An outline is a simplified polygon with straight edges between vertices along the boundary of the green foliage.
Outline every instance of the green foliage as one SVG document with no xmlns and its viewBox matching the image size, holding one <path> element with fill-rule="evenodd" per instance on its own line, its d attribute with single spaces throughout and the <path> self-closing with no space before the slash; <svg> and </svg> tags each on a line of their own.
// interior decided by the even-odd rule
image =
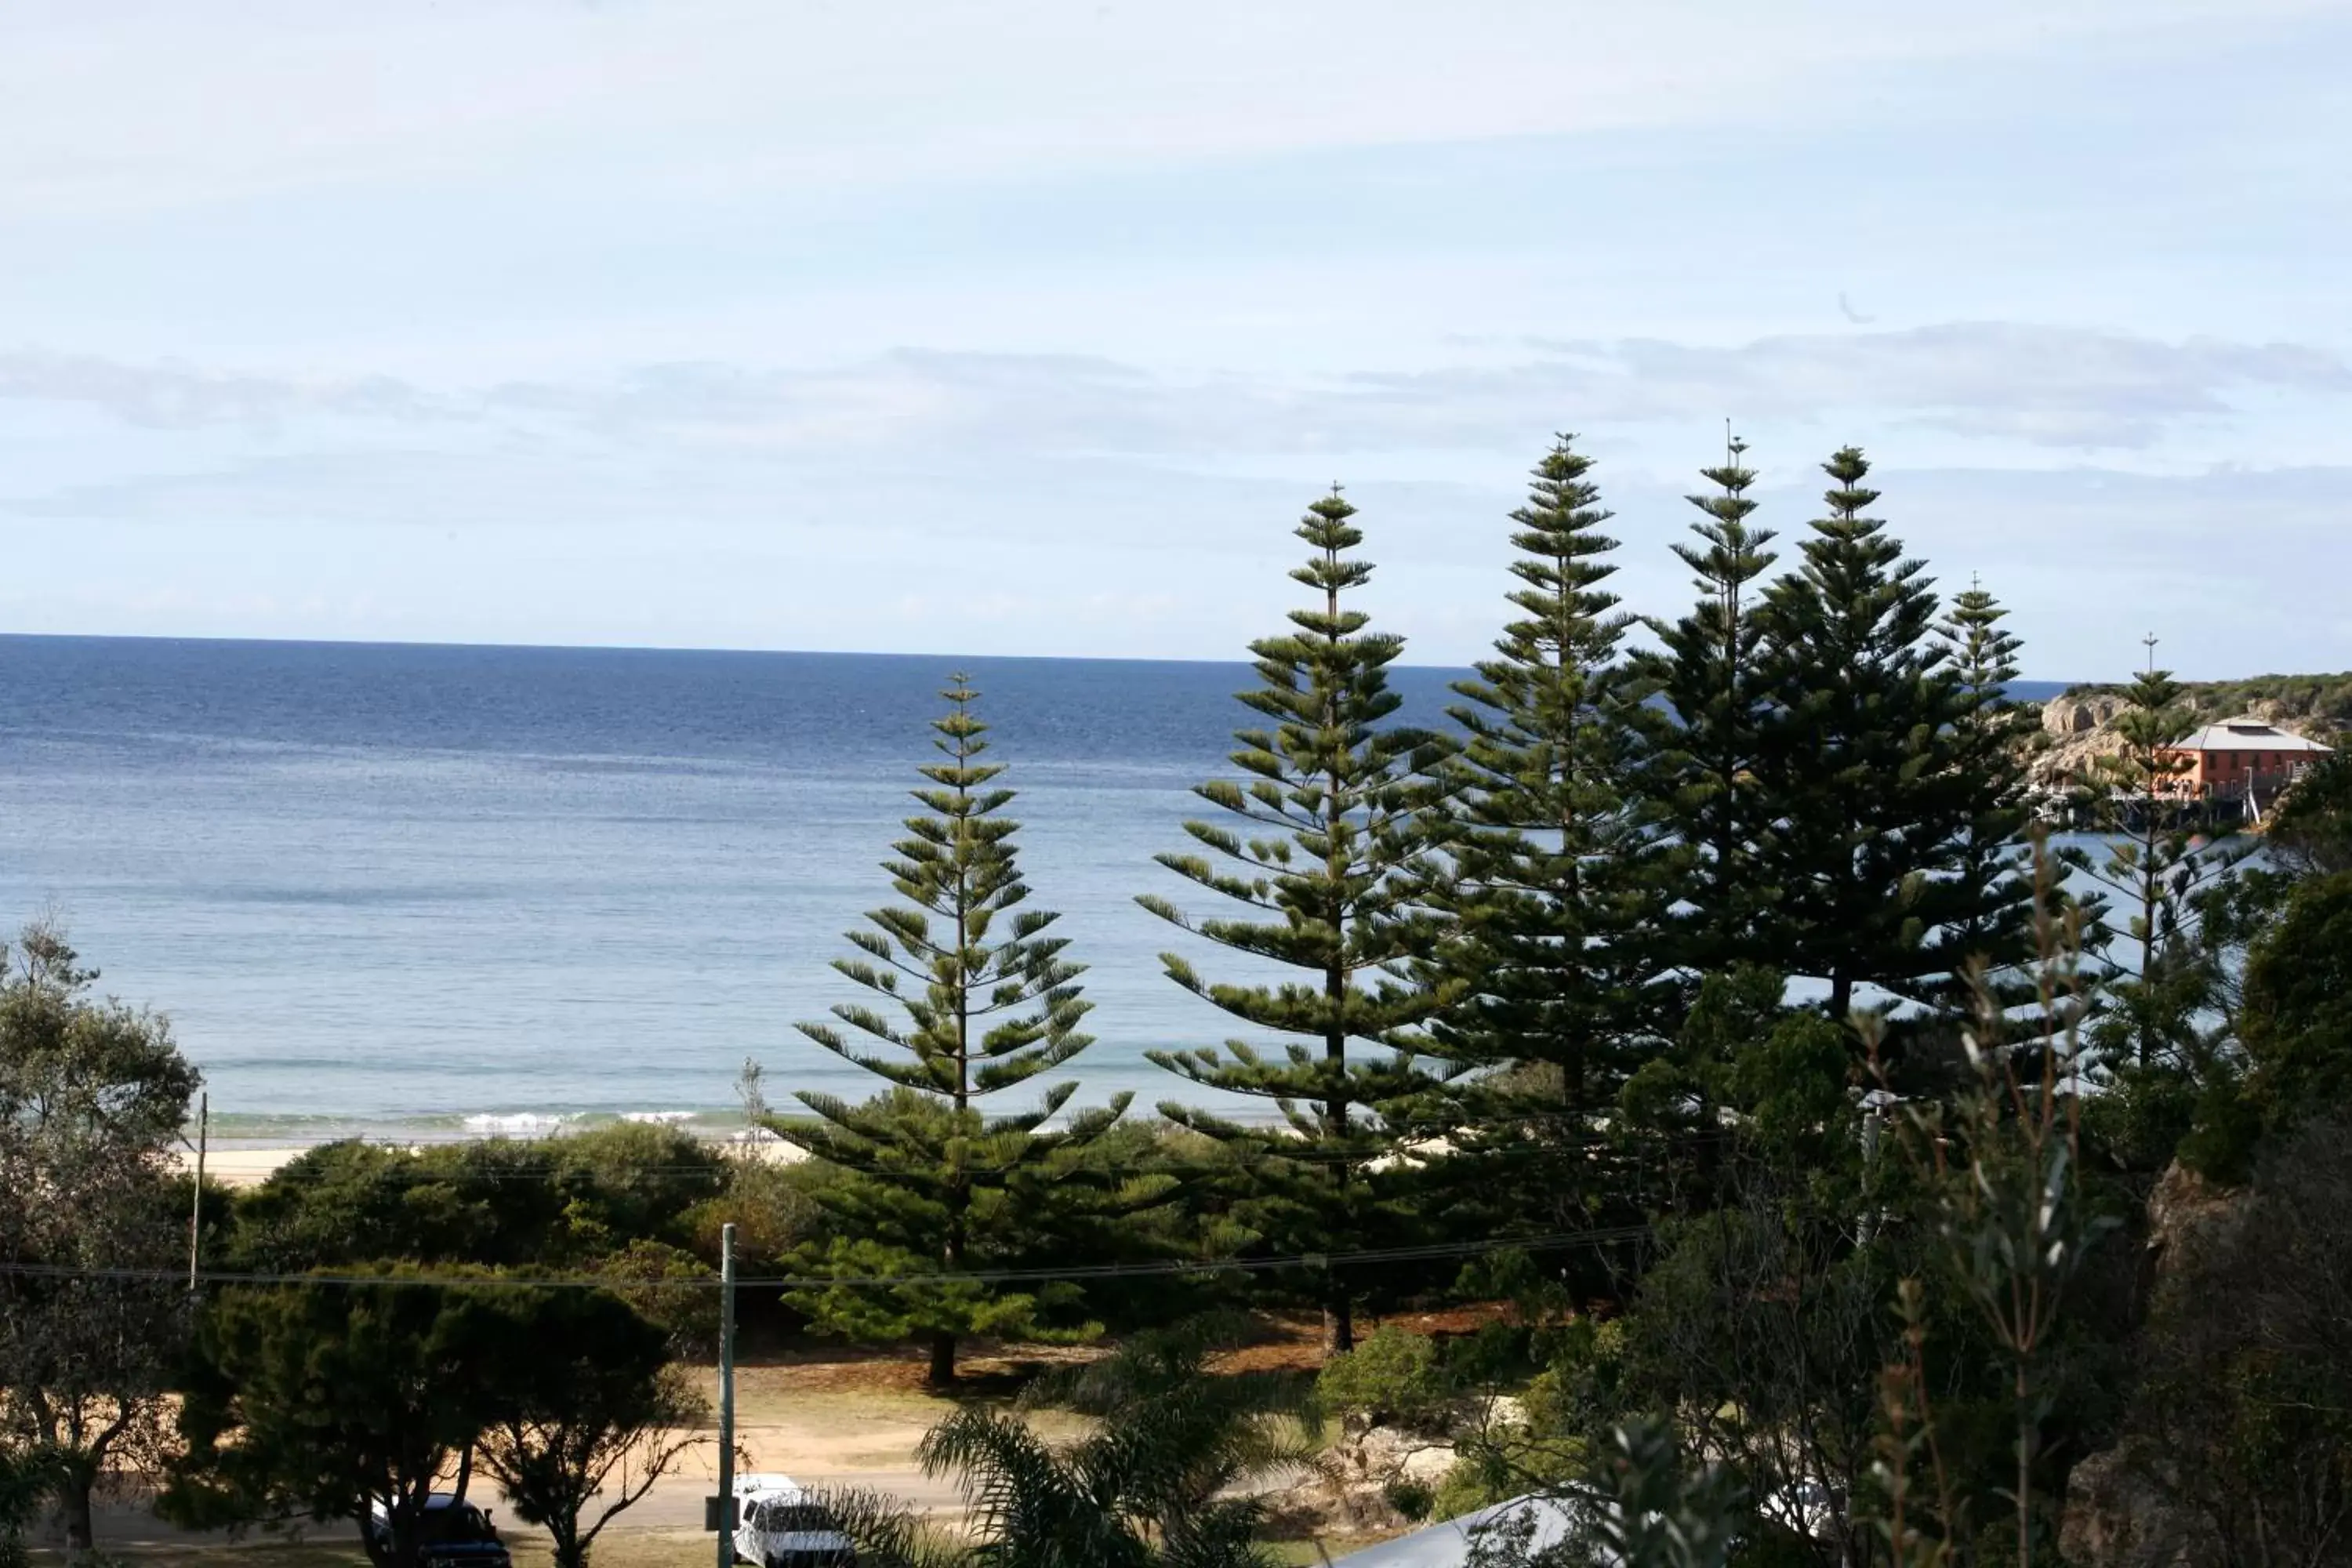
<svg viewBox="0 0 2352 1568">
<path fill-rule="evenodd" d="M 2352 672 L 2337 674 L 2270 675 L 2231 680 L 2183 683 L 2180 699 L 2200 721 L 2219 720 L 2261 709 L 2274 710 L 2286 720 L 2311 723 L 2322 729 L 2352 729 Z M 2092 683 L 2069 687 L 2064 696 L 2112 695 L 2122 689 L 2115 685 Z"/>
<path fill-rule="evenodd" d="M 733 1175 L 728 1163 L 689 1133 L 671 1127 L 623 1123 L 538 1141 L 481 1140 L 415 1151 L 352 1141 L 320 1145 L 289 1162 L 262 1184 L 238 1195 L 226 1262 L 236 1268 L 285 1273 L 382 1259 L 443 1261 L 504 1268 L 582 1267 L 641 1241 L 682 1247 L 696 1239 L 691 1215 L 726 1193 Z"/>
<path fill-rule="evenodd" d="M 1427 1028 L 1431 1051 L 1476 1072 L 1459 1081 L 1449 1110 L 1454 1184 L 1486 1209 L 1552 1227 L 1587 1221 L 1617 1173 L 1594 1159 L 1597 1128 L 1625 1079 L 1660 1048 L 1657 1028 L 1677 992 L 1652 938 L 1671 901 L 1654 846 L 1628 788 L 1647 727 L 1640 688 L 1620 656 L 1632 620 L 1603 585 L 1615 570 L 1590 462 L 1564 435 L 1536 468 L 1528 504 L 1513 512 L 1513 619 L 1450 710 L 1465 739 L 1446 766 L 1447 795 L 1430 828 L 1444 848 L 1428 900 L 1443 918 L 1432 976 L 1458 993 Z M 1531 1152 L 1523 1121 L 1552 1119 Z"/>
<path fill-rule="evenodd" d="M 378 1568 L 413 1568 L 419 1563 L 417 1524 L 435 1481 L 497 1414 L 500 1364 L 488 1355 L 474 1289 L 399 1280 L 403 1269 L 387 1269 L 383 1284 L 227 1289 L 210 1303 L 199 1336 L 200 1357 L 178 1417 L 186 1450 L 162 1500 L 166 1516 L 196 1526 L 310 1520 L 353 1521 Z M 391 1540 L 381 1543 L 363 1527 L 369 1503 L 380 1500 L 389 1508 Z"/>
<path fill-rule="evenodd" d="M 178 1269 L 186 1260 L 188 1190 L 168 1165 L 199 1077 L 173 1043 L 164 1020 L 89 994 L 95 978 L 57 929 L 35 924 L 0 959 L 0 1459 L 16 1489 L 37 1482 L 63 1513 L 70 1547 L 83 1556 L 92 1549 L 91 1490 L 109 1468 L 152 1462 L 166 1440 L 165 1397 L 189 1328 L 184 1284 L 138 1271 Z"/>
<path fill-rule="evenodd" d="M 688 1249 L 708 1263 L 720 1258 L 723 1226 L 731 1223 L 737 1226 L 736 1247 L 739 1268 L 749 1275 L 775 1273 L 795 1247 L 822 1235 L 828 1219 L 816 1192 L 838 1178 L 838 1173 L 821 1162 L 743 1159 L 731 1165 L 724 1192 L 693 1207 L 681 1218 Z"/>
<path fill-rule="evenodd" d="M 2314 763 L 2278 803 L 2265 826 L 2264 844 L 2269 855 L 2293 877 L 2303 879 L 2352 872 L 2352 748 L 2339 749 Z"/>
<path fill-rule="evenodd" d="M 1384 1324 L 1350 1350 L 1329 1357 L 1317 1376 L 1317 1394 L 1326 1409 L 1347 1414 L 1364 1424 L 1395 1424 L 1415 1428 L 1441 1430 L 1464 1391 L 1442 1362 L 1436 1342 L 1392 1324 Z"/>
<path fill-rule="evenodd" d="M 924 813 L 908 818 L 886 870 L 904 903 L 870 911 L 868 928 L 846 934 L 858 954 L 833 966 L 876 1000 L 836 1005 L 834 1023 L 800 1025 L 807 1038 L 892 1086 L 863 1103 L 805 1090 L 795 1096 L 812 1115 L 767 1118 L 764 1124 L 839 1173 L 813 1194 L 833 1217 L 835 1235 L 795 1250 L 793 1270 L 826 1281 L 787 1296 L 820 1330 L 868 1340 L 927 1337 L 933 1384 L 954 1381 L 958 1343 L 965 1336 L 1081 1337 L 1099 1331 L 1078 1315 L 1080 1294 L 1068 1285 L 1027 1289 L 960 1277 L 1011 1263 L 1043 1240 L 1074 1240 L 1072 1205 L 1084 1199 L 1097 1215 L 1142 1207 L 1169 1196 L 1169 1182 L 1102 1183 L 1080 1166 L 1081 1152 L 1125 1111 L 1126 1094 L 1106 1109 L 1075 1111 L 1050 1131 L 1077 1086 L 1060 1082 L 1020 1110 L 990 1116 L 977 1104 L 1066 1063 L 1091 1041 L 1079 1026 L 1089 1008 L 1053 912 L 1028 909 L 1013 843 L 1019 825 L 1003 813 L 1014 793 L 995 784 L 1003 768 L 979 760 L 988 748 L 969 684 L 959 675 L 945 693 L 950 711 L 932 723 L 940 760 L 919 769 L 928 785 L 911 792 Z"/>
<path fill-rule="evenodd" d="M 2202 898 L 2236 858 L 2227 839 L 2214 839 L 2181 804 L 2182 781 L 2191 763 L 2177 747 L 2197 726 L 2180 684 L 2152 666 L 2126 689 L 2126 708 L 2113 723 L 2122 747 L 2094 763 L 2084 805 L 2106 849 L 2103 856 L 2076 844 L 2057 851 L 2063 863 L 2115 904 L 2092 903 L 2095 923 L 2085 931 L 2086 943 L 2120 972 L 2105 991 L 2105 1015 L 2091 1030 L 2091 1043 L 2102 1065 L 2168 1068 L 2189 1075 L 2211 1053 L 2198 1021 L 2211 984 L 2196 931 Z"/>
<path fill-rule="evenodd" d="M 49 1456 L 38 1448 L 13 1446 L 0 1449 L 0 1568 L 26 1568 L 30 1561 L 25 1537 L 26 1528 L 37 1519 L 57 1481 L 48 1463 Z"/>
<path fill-rule="evenodd" d="M 2161 1172 L 2173 1159 L 2196 1125 L 2200 1093 L 2189 1077 L 2166 1064 L 2144 1070 L 2126 1062 L 2102 1077 L 2101 1092 L 2086 1098 L 2081 1110 L 2085 1147 L 2098 1152 L 2111 1166 L 2134 1173 Z"/>
<path fill-rule="evenodd" d="M 1762 872 L 1778 897 L 1776 919 L 1758 956 L 1828 984 L 1827 1014 L 1843 1023 L 1865 984 L 1904 1000 L 1961 1011 L 1965 990 L 1953 979 L 1972 961 L 2002 972 L 2026 958 L 2031 881 L 2023 873 L 2025 758 L 2017 742 L 2021 721 L 2003 693 L 2015 648 L 1998 635 L 1999 606 L 1978 592 L 1942 626 L 1926 567 L 1865 512 L 1880 493 L 1864 486 L 1870 467 L 1858 448 L 1845 447 L 1826 463 L 1828 516 L 1812 523 L 1798 565 L 1764 594 L 1765 658 L 1773 701 L 1759 771 L 1772 835 Z"/>
<path fill-rule="evenodd" d="M 719 1273 L 693 1253 L 661 1242 L 641 1238 L 597 1261 L 597 1270 L 617 1300 L 658 1333 L 671 1354 L 698 1360 L 716 1359 L 721 1329 L 720 1292 L 711 1287 Z"/>
<path fill-rule="evenodd" d="M 196 1527 L 349 1520 L 382 1568 L 408 1568 L 422 1561 L 416 1526 L 436 1482 L 470 1448 L 527 1521 L 549 1528 L 565 1568 L 577 1568 L 603 1524 L 637 1500 L 688 1445 L 702 1405 L 668 1366 L 668 1334 L 606 1291 L 478 1283 L 445 1284 L 446 1265 L 428 1279 L 412 1265 L 362 1269 L 360 1281 L 226 1289 L 207 1304 L 178 1418 L 184 1447 L 160 1504 L 166 1517 Z M 378 1540 L 364 1525 L 372 1502 L 386 1507 L 390 1538 Z"/>
<path fill-rule="evenodd" d="M 2352 1300 L 2352 1120 L 2338 1110 L 2281 1138 L 2267 1149 L 2249 1194 L 2177 1233 L 2144 1338 L 2138 1392 L 2117 1455 L 2125 1466 L 2177 1509 L 2189 1563 L 2339 1561 L 2347 1508 L 2352 1508 L 2352 1342 L 2345 1333 L 2344 1303 Z"/>
<path fill-rule="evenodd" d="M 2242 1029 L 2252 1068 L 2249 1090 L 2262 1121 L 2269 1130 L 2284 1130 L 2314 1114 L 2332 1114 L 2352 1104 L 2352 871 L 2307 881 L 2294 891 L 2280 920 L 2253 944 L 2246 966 Z"/>
<path fill-rule="evenodd" d="M 1783 1516 L 1787 1500 L 1809 1484 L 1823 1484 L 1853 1496 L 1867 1474 L 1876 1411 L 1871 1393 L 1877 1369 L 1895 1347 L 1895 1328 L 1886 1310 L 1895 1235 L 1868 1248 L 1854 1245 L 1860 1205 L 1840 1214 L 1815 1202 L 1801 1174 L 1743 1163 L 1725 1205 L 1662 1228 L 1659 1259 L 1643 1279 L 1616 1358 L 1559 1373 L 1570 1401 L 1549 1392 L 1540 1409 L 1559 1405 L 1589 1442 L 1604 1437 L 1611 1425 L 1646 1409 L 1677 1412 L 1691 1441 L 1738 1468 L 1755 1489 L 1767 1522 L 1791 1529 L 1802 1521 Z M 1857 1547 L 1852 1521 L 1838 1518 L 1821 1527 L 1833 1547 L 1849 1552 Z"/>
<path fill-rule="evenodd" d="M 1057 1450 L 1015 1415 L 969 1405 L 932 1428 L 919 1452 L 928 1474 L 957 1476 L 971 1508 L 976 1556 L 994 1568 L 1253 1568 L 1276 1561 L 1258 1540 L 1265 1524 L 1264 1506 L 1244 1483 L 1308 1457 L 1298 1388 L 1281 1378 L 1218 1376 L 1205 1371 L 1206 1357 L 1223 1340 L 1222 1325 L 1211 1322 L 1139 1337 L 1101 1362 L 1039 1386 L 1031 1400 L 1065 1405 L 1097 1418 L 1090 1434 Z"/>
<path fill-rule="evenodd" d="M 496 1397 L 477 1445 L 480 1466 L 497 1482 L 520 1520 L 549 1531 L 557 1568 L 583 1568 L 597 1537 L 617 1514 L 635 1505 L 701 1437 L 691 1431 L 709 1412 L 669 1358 L 669 1333 L 603 1290 L 504 1290 L 485 1296 L 471 1329 L 482 1364 L 496 1371 Z M 669 1292 L 709 1298 L 712 1291 Z"/>
<path fill-rule="evenodd" d="M 1745 1487 L 1736 1474 L 1717 1463 L 1693 1463 L 1684 1456 L 1670 1420 L 1653 1415 L 1613 1430 L 1582 1486 L 1556 1494 L 1570 1515 L 1564 1537 L 1543 1531 L 1534 1510 L 1515 1510 L 1473 1531 L 1468 1568 L 1579 1568 L 1600 1562 L 1623 1568 L 1720 1568 L 1731 1562 L 1749 1517 Z"/>
<path fill-rule="evenodd" d="M 1430 1517 L 1440 1490 L 1422 1481 L 1401 1478 L 1388 1482 L 1381 1489 L 1382 1498 L 1402 1518 L 1418 1522 Z"/>
<path fill-rule="evenodd" d="M 1882 1531 L 1898 1563 L 1937 1563 L 1973 1547 L 1996 1494 L 2006 1501 L 2011 1522 L 1999 1557 L 2030 1568 L 2052 1529 L 2053 1487 L 2044 1459 L 2048 1423 L 2074 1343 L 2063 1313 L 2093 1247 L 2116 1224 L 2086 1198 L 2079 1173 L 2080 1139 L 2074 1104 L 2080 1087 L 2084 998 L 2079 924 L 2050 892 L 2048 861 L 2038 855 L 2035 984 L 2041 1007 L 2021 1022 L 1985 987 L 1966 1040 L 1974 1081 L 1947 1103 L 1907 1106 L 1902 1146 L 1922 1187 L 1920 1212 L 1934 1243 L 1929 1265 L 1903 1280 L 1904 1350 L 1889 1359 L 1879 1387 L 1885 1413 L 1876 1468 Z M 1946 1440 L 1961 1433 L 1930 1399 L 1928 1282 L 1940 1295 L 1967 1306 L 2006 1384 L 2012 1468 L 2000 1495 L 1950 1463 Z M 1916 1507 L 1911 1495 L 1923 1458 L 1937 1479 L 1932 1506 Z"/>
<path fill-rule="evenodd" d="M 1763 763 L 1769 694 L 1760 670 L 1768 623 L 1758 612 L 1756 583 L 1774 563 L 1771 531 L 1748 524 L 1758 503 L 1748 493 L 1757 474 L 1741 464 L 1745 444 L 1733 440 L 1722 465 L 1703 471 L 1720 494 L 1689 497 L 1706 519 L 1691 526 L 1697 542 L 1673 547 L 1695 575 L 1700 600 L 1689 614 L 1674 622 L 1646 621 L 1663 647 L 1634 660 L 1638 678 L 1662 699 L 1667 720 L 1638 776 L 1644 814 L 1673 847 L 1672 883 L 1684 908 L 1660 936 L 1674 961 L 1701 975 L 1759 954 L 1755 936 L 1769 919 L 1776 895 L 1759 868 L 1771 832 L 1757 775 Z"/>
<path fill-rule="evenodd" d="M 1272 1101 L 1290 1137 L 1168 1102 L 1163 1116 L 1246 1152 L 1249 1201 L 1242 1217 L 1277 1251 L 1347 1251 L 1391 1241 L 1412 1223 L 1400 1194 L 1412 1179 L 1410 1162 L 1394 1160 L 1413 1108 L 1438 1082 L 1404 1047 L 1409 1035 L 1448 999 L 1444 989 L 1401 983 L 1391 976 L 1426 950 L 1413 900 L 1427 874 L 1420 818 L 1431 797 L 1415 773 L 1433 766 L 1439 754 L 1427 734 L 1388 723 L 1402 701 L 1386 679 L 1402 639 L 1368 630 L 1369 617 L 1342 601 L 1369 580 L 1373 567 L 1351 554 L 1362 538 L 1337 491 L 1314 504 L 1296 531 L 1311 554 L 1291 575 L 1317 596 L 1289 616 L 1295 630 L 1251 645 L 1262 685 L 1239 696 L 1268 725 L 1237 731 L 1233 763 L 1247 778 L 1201 784 L 1198 795 L 1240 821 L 1236 827 L 1191 821 L 1185 830 L 1211 854 L 1161 854 L 1159 863 L 1201 888 L 1244 906 L 1244 918 L 1192 920 L 1156 895 L 1139 901 L 1194 936 L 1299 973 L 1278 984 L 1210 983 L 1181 954 L 1162 955 L 1169 977 L 1247 1026 L 1297 1037 L 1276 1058 L 1238 1038 L 1217 1050 L 1152 1051 L 1150 1059 L 1202 1087 Z M 1331 1349 L 1349 1348 L 1356 1285 L 1333 1274 L 1319 1285 Z"/>
<path fill-rule="evenodd" d="M 1941 873 L 1957 885 L 1941 895 L 1938 910 L 1940 951 L 1954 957 L 1950 979 L 1976 965 L 2008 1000 L 2019 999 L 2003 969 L 2030 957 L 2033 885 L 2029 851 L 2031 760 L 2045 744 L 2036 707 L 2011 700 L 2008 689 L 2021 674 L 2021 642 L 2000 625 L 2009 615 L 1991 594 L 1974 585 L 1955 596 L 1937 633 L 1958 706 L 1943 752 L 1956 778 L 1954 830 Z M 1938 996 L 1946 1013 L 1965 1013 L 1971 999 L 1963 983 Z"/>
</svg>

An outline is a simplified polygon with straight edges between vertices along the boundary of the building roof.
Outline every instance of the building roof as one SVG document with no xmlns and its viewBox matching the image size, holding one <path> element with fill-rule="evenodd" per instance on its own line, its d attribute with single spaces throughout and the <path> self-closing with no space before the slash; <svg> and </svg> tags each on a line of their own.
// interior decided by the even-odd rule
<svg viewBox="0 0 2352 1568">
<path fill-rule="evenodd" d="M 2204 752 L 2277 752 L 2318 754 L 2328 752 L 2332 748 L 2283 731 L 2269 722 L 2254 716 L 2241 716 L 2205 726 L 2181 742 L 2179 749 Z"/>
<path fill-rule="evenodd" d="M 1557 1545 L 1565 1541 L 1577 1512 L 1565 1500 L 1528 1496 L 1510 1500 L 1336 1559 L 1331 1568 L 1465 1568 L 1470 1560 L 1476 1533 L 1482 1526 L 1498 1526 L 1507 1531 L 1515 1519 L 1528 1531 L 1524 1545 L 1534 1551 Z"/>
</svg>

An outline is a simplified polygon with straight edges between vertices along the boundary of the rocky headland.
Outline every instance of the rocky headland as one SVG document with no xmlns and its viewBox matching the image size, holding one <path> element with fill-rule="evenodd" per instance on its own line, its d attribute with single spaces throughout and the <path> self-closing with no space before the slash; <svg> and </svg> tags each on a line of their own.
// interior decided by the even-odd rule
<svg viewBox="0 0 2352 1568">
<path fill-rule="evenodd" d="M 2268 677 L 2232 681 L 2184 683 L 2183 702 L 2201 724 L 2250 714 L 2289 732 L 2336 746 L 2352 728 L 2352 673 L 2333 675 Z M 2031 762 L 2035 784 L 2054 788 L 2081 776 L 2094 758 L 2115 752 L 2122 744 L 2113 724 L 2126 706 L 2125 689 L 2117 685 L 2086 685 L 2073 688 L 2042 704 L 2042 744 Z"/>
</svg>

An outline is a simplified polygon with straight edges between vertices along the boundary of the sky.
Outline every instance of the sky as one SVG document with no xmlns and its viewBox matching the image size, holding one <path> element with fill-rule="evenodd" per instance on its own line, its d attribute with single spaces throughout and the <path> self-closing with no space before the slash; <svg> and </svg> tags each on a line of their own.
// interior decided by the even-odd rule
<svg viewBox="0 0 2352 1568">
<path fill-rule="evenodd" d="M 2163 663 L 2198 678 L 2352 667 L 2352 312 L 2348 312 L 2352 11 L 2336 0 L 1991 0 L 1929 8 L 1852 0 L 0 0 L 0 631 L 1225 658 L 1282 624 L 1301 510 L 1342 482 L 1380 567 L 1363 602 L 1421 664 L 1466 662 L 1503 619 L 1511 510 L 1556 432 L 1596 458 L 1629 609 L 1674 616 L 1693 594 L 1671 551 L 1730 422 L 1785 553 L 1822 510 L 1820 462 L 1849 442 L 1869 453 L 1887 524 L 1948 588 L 1979 580 L 2011 607 L 2030 678 L 2107 679 L 2136 668 L 2152 631 Z"/>
</svg>

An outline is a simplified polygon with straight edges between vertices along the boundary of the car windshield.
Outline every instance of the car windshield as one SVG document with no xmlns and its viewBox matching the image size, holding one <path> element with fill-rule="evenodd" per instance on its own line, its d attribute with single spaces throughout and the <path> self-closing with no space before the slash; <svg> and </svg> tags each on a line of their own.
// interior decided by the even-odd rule
<svg viewBox="0 0 2352 1568">
<path fill-rule="evenodd" d="M 812 1533 L 835 1531 L 837 1526 L 828 1512 L 819 1505 L 802 1503 L 769 1502 L 758 1506 L 753 1514 L 754 1524 L 762 1531 L 782 1533 Z"/>
<path fill-rule="evenodd" d="M 425 1542 L 477 1542 L 490 1539 L 490 1528 L 487 1517 L 475 1506 L 466 1505 L 427 1510 L 423 1518 L 420 1534 Z"/>
</svg>

